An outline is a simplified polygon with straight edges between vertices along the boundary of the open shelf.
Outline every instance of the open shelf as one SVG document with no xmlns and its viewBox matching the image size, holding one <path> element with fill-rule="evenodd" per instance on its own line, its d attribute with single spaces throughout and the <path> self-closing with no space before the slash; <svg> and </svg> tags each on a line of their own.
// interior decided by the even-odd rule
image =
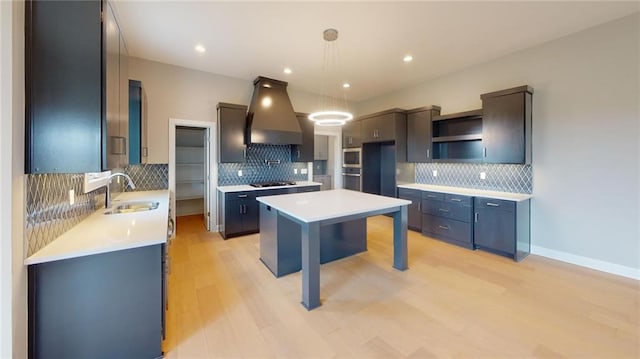
<svg viewBox="0 0 640 359">
<path fill-rule="evenodd" d="M 482 109 L 439 116 L 435 116 L 432 122 L 432 134 L 433 160 L 437 162 L 472 162 L 481 160 L 483 152 L 482 139 Z"/>
<path fill-rule="evenodd" d="M 445 136 L 435 137 L 432 138 L 432 142 L 452 142 L 465 141 L 482 140 L 482 134 L 471 134 L 469 135 Z"/>
</svg>

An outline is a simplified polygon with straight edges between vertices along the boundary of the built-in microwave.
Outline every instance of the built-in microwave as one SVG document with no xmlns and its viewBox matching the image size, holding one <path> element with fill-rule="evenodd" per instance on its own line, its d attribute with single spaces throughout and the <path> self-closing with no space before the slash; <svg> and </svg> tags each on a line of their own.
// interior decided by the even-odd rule
<svg viewBox="0 0 640 359">
<path fill-rule="evenodd" d="M 342 166 L 349 168 L 361 168 L 361 163 L 362 157 L 361 152 L 361 148 L 343 148 L 343 157 Z"/>
</svg>

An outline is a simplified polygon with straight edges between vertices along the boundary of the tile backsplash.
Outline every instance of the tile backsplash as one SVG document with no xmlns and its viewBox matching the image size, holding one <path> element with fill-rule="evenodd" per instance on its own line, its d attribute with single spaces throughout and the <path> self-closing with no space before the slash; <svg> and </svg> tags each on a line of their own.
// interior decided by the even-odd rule
<svg viewBox="0 0 640 359">
<path fill-rule="evenodd" d="M 533 189 L 532 178 L 532 165 L 502 164 L 453 163 L 418 163 L 416 166 L 416 183 L 461 187 L 478 189 L 531 194 Z M 486 178 L 481 180 L 480 176 L 481 171 L 486 173 Z M 437 177 L 433 176 L 433 170 L 437 171 Z"/>
<path fill-rule="evenodd" d="M 84 174 L 35 174 L 27 175 L 25 187 L 26 191 L 25 242 L 27 256 L 30 256 L 73 227 L 94 212 L 97 208 L 104 207 L 106 190 L 101 188 L 85 194 L 83 188 Z M 162 189 L 168 188 L 168 164 L 144 164 L 129 166 L 124 170 L 132 179 L 138 191 Z M 114 181 L 111 186 L 114 195 L 122 190 L 123 180 L 120 186 Z M 74 190 L 75 204 L 69 206 L 69 192 L 72 188 Z"/>
<path fill-rule="evenodd" d="M 281 180 L 290 181 L 304 181 L 308 179 L 308 174 L 301 174 L 301 169 L 307 169 L 307 162 L 291 162 L 291 145 L 275 145 L 255 144 L 247 147 L 246 163 L 222 163 L 218 165 L 218 186 L 250 184 L 249 183 Z M 242 170 L 242 176 L 238 176 L 238 170 Z M 294 174 L 294 169 L 298 169 L 298 174 Z M 273 161 L 273 164 L 267 164 L 266 161 Z"/>
</svg>

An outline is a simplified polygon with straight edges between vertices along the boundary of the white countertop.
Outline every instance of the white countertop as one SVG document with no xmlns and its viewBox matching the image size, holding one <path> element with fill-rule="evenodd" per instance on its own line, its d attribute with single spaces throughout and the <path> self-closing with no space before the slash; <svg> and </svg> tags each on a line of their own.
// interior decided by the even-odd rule
<svg viewBox="0 0 640 359">
<path fill-rule="evenodd" d="M 104 215 L 106 209 L 101 208 L 74 227 L 31 256 L 25 259 L 25 265 L 35 264 L 90 255 L 165 243 L 167 239 L 167 228 L 169 201 L 169 190 L 164 190 L 151 191 L 127 192 L 121 194 L 113 201 L 112 206 L 114 207 L 123 202 L 134 201 L 155 201 L 159 202 L 158 208 L 154 210 L 118 214 Z"/>
<path fill-rule="evenodd" d="M 479 197 L 483 197 L 513 201 L 524 201 L 532 198 L 533 195 L 527 194 L 493 191 L 445 186 L 421 184 L 414 183 L 414 184 L 397 185 L 400 188 L 414 189 L 428 191 L 461 195 Z"/>
<path fill-rule="evenodd" d="M 218 191 L 225 193 L 234 192 L 253 191 L 268 190 L 273 189 L 290 188 L 297 187 L 316 186 L 320 186 L 323 184 L 318 182 L 306 181 L 296 181 L 295 185 L 280 186 L 266 187 L 253 187 L 249 185 L 244 185 L 222 186 L 218 186 Z"/>
<path fill-rule="evenodd" d="M 261 197 L 256 198 L 258 201 L 263 203 L 304 222 L 314 222 L 327 219 L 343 217 L 351 215 L 392 208 L 404 205 L 408 205 L 412 202 L 406 200 L 341 189 L 321 191 Z"/>
</svg>

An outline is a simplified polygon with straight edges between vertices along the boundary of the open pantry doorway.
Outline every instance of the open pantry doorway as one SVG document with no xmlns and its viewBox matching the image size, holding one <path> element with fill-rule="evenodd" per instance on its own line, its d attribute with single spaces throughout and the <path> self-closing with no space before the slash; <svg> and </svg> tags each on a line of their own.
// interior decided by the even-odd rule
<svg viewBox="0 0 640 359">
<path fill-rule="evenodd" d="M 217 226 L 215 222 L 216 196 L 211 193 L 215 191 L 217 180 L 216 165 L 211 162 L 215 160 L 215 149 L 210 140 L 215 137 L 215 123 L 178 119 L 170 119 L 169 128 L 169 186 L 171 193 L 171 217 L 176 223 L 176 217 L 183 216 L 193 216 L 202 220 L 204 225 L 208 231 L 217 230 Z"/>
</svg>

